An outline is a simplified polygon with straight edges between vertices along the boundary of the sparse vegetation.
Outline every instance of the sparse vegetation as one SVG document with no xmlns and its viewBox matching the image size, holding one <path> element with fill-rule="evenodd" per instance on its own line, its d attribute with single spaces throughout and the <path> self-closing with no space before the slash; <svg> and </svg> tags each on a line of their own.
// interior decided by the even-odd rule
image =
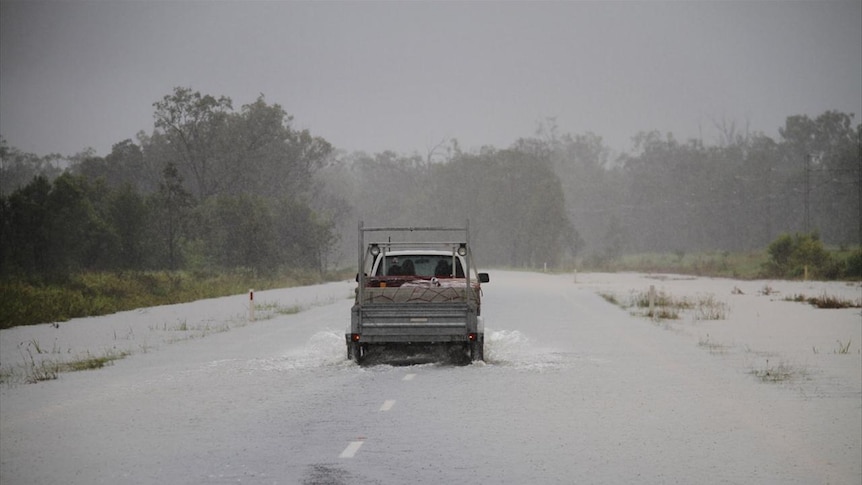
<svg viewBox="0 0 862 485">
<path fill-rule="evenodd" d="M 852 340 L 850 339 L 849 338 L 845 345 L 841 340 L 837 340 L 838 347 L 837 348 L 835 352 L 837 354 L 845 355 L 850 353 L 849 352 Z"/>
<path fill-rule="evenodd" d="M 129 351 L 119 351 L 111 350 L 106 352 L 101 356 L 92 356 L 88 352 L 84 358 L 65 363 L 57 364 L 60 370 L 76 371 L 91 370 L 98 369 L 112 363 L 116 360 L 122 359 L 131 354 Z"/>
<path fill-rule="evenodd" d="M 255 305 L 256 315 L 256 319 L 262 319 L 271 318 L 277 315 L 290 315 L 299 313 L 303 311 L 303 307 L 299 305 L 291 305 L 289 306 L 283 305 L 277 302 L 262 302 Z"/>
<path fill-rule="evenodd" d="M 0 383 L 6 384 L 15 382 L 34 383 L 57 379 L 60 373 L 99 369 L 116 361 L 131 355 L 132 351 L 112 349 L 107 350 L 101 355 L 93 355 L 88 351 L 84 355 L 67 360 L 69 352 L 61 352 L 56 345 L 50 350 L 46 349 L 34 338 L 29 341 L 18 345 L 21 362 L 16 366 L 6 366 L 0 373 Z"/>
<path fill-rule="evenodd" d="M 749 372 L 763 382 L 774 383 L 786 381 L 806 376 L 806 370 L 792 365 L 786 362 L 780 362 L 776 365 L 771 365 L 769 359 L 766 359 L 765 364 L 762 368 L 755 368 Z"/>
<path fill-rule="evenodd" d="M 646 316 L 656 319 L 678 319 L 681 311 L 692 311 L 694 320 L 724 320 L 730 308 L 727 304 L 719 301 L 712 295 L 699 295 L 693 298 L 684 297 L 678 298 L 659 290 L 655 295 L 653 306 L 653 313 L 646 312 Z M 633 305 L 642 308 L 650 308 L 649 292 L 634 294 Z"/>
<path fill-rule="evenodd" d="M 34 356 L 34 352 L 38 355 L 43 353 L 37 340 L 33 339 L 25 345 L 20 343 L 18 348 L 23 360 L 22 368 L 24 373 L 23 377 L 26 383 L 34 383 L 43 381 L 56 379 L 60 371 L 59 365 L 49 359 L 41 359 L 37 360 Z M 3 377 L 11 377 L 11 372 L 9 376 Z"/>
<path fill-rule="evenodd" d="M 818 297 L 808 297 L 802 294 L 796 294 L 785 298 L 785 301 L 808 303 L 820 309 L 832 309 L 855 308 L 862 308 L 862 298 L 855 300 L 846 299 L 824 294 Z"/>
<path fill-rule="evenodd" d="M 600 292 L 599 295 L 606 301 L 614 305 L 620 306 L 620 304 L 618 300 L 614 294 L 604 292 Z"/>
<path fill-rule="evenodd" d="M 691 311 L 695 320 L 722 320 L 726 318 L 729 311 L 729 305 L 716 299 L 713 294 L 701 295 L 694 298 L 677 298 L 663 291 L 658 291 L 654 293 L 652 310 L 650 307 L 650 291 L 644 291 L 640 292 L 632 290 L 627 303 L 621 303 L 615 295 L 608 293 L 598 293 L 608 302 L 623 308 L 633 308 L 637 310 L 634 314 L 648 317 L 657 320 L 674 320 L 679 319 L 682 312 Z"/>
<path fill-rule="evenodd" d="M 710 353 L 715 354 L 719 354 L 726 353 L 728 349 L 728 346 L 723 344 L 718 343 L 711 340 L 708 333 L 705 338 L 700 338 L 698 342 L 698 346 L 707 349 Z"/>
<path fill-rule="evenodd" d="M 712 294 L 698 297 L 695 302 L 695 313 L 694 318 L 697 320 L 722 320 L 726 319 L 729 312 L 729 305 L 723 302 L 717 300 Z"/>
</svg>

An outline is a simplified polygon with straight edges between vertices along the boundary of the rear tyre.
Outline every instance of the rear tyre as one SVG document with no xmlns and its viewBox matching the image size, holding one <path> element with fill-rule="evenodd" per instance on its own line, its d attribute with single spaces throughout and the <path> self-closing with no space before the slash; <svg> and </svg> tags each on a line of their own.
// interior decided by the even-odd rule
<svg viewBox="0 0 862 485">
<path fill-rule="evenodd" d="M 483 339 L 480 338 L 478 341 L 472 343 L 470 347 L 470 355 L 471 361 L 484 361 L 484 344 Z"/>
<path fill-rule="evenodd" d="M 349 342 L 347 345 L 347 355 L 348 359 L 353 361 L 360 365 L 362 358 L 361 348 L 359 343 Z"/>
</svg>

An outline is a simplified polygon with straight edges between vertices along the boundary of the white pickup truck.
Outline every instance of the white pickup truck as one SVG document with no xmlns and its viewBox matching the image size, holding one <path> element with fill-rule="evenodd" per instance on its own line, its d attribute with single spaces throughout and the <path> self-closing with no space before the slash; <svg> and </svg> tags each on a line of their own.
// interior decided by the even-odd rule
<svg viewBox="0 0 862 485">
<path fill-rule="evenodd" d="M 385 361 L 389 356 L 418 355 L 445 358 L 461 364 L 484 359 L 484 326 L 481 314 L 481 284 L 489 281 L 488 273 L 478 273 L 473 263 L 468 226 L 461 228 L 432 227 L 418 228 L 401 227 L 383 228 L 365 228 L 359 223 L 359 268 L 355 301 L 351 315 L 351 325 L 346 335 L 347 357 L 361 364 L 371 357 Z M 391 236 L 417 233 L 439 236 L 430 240 L 393 242 Z M 368 233 L 386 233 L 386 240 L 378 238 L 365 242 Z M 452 233 L 460 234 L 459 238 L 443 237 Z"/>
</svg>

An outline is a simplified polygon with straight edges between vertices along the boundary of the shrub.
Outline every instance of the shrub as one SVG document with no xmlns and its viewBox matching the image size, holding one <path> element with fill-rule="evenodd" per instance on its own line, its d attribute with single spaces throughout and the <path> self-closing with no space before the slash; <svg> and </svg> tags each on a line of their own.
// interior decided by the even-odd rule
<svg viewBox="0 0 862 485">
<path fill-rule="evenodd" d="M 794 238 L 787 234 L 782 234 L 768 246 L 767 252 L 770 259 L 761 267 L 765 277 L 800 277 L 805 275 L 806 267 L 809 276 L 833 279 L 841 277 L 845 270 L 841 261 L 836 261 L 824 247 L 817 232 L 806 234 L 797 233 Z"/>
<path fill-rule="evenodd" d="M 768 269 L 770 273 L 775 273 L 775 275 L 781 275 L 786 274 L 789 268 L 792 254 L 793 254 L 793 240 L 789 234 L 782 234 L 768 246 L 768 252 L 770 259 L 768 263 L 769 267 Z"/>
<path fill-rule="evenodd" d="M 854 279 L 862 279 L 862 248 L 855 251 L 847 258 L 844 274 L 847 278 Z"/>
</svg>

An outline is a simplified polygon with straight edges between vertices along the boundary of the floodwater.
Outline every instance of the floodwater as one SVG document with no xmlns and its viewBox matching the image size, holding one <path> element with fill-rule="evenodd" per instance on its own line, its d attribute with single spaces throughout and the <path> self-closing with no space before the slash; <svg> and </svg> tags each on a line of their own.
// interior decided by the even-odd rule
<svg viewBox="0 0 862 485">
<path fill-rule="evenodd" d="M 64 323 L 58 330 L 46 325 L 2 332 L 3 366 L 16 365 L 27 342 L 39 338 L 43 347 L 78 353 L 82 341 L 131 350 L 132 354 L 103 369 L 60 374 L 59 379 L 32 384 L 6 384 L 0 391 L 0 484 L 187 483 L 313 484 L 488 483 L 500 484 L 639 483 L 859 483 L 862 478 L 862 391 L 854 370 L 862 361 L 855 345 L 846 356 L 824 350 L 792 363 L 801 371 L 782 382 L 763 382 L 753 371 L 762 359 L 791 359 L 778 344 L 773 350 L 748 335 L 748 305 L 777 305 L 770 299 L 731 300 L 732 283 L 704 280 L 680 282 L 689 289 L 700 281 L 729 302 L 729 314 L 721 321 L 701 322 L 685 317 L 676 322 L 656 323 L 607 302 L 597 292 L 625 293 L 656 284 L 640 275 L 604 276 L 493 272 L 485 290 L 486 361 L 463 366 L 441 364 L 357 366 L 346 359 L 344 336 L 350 316 L 349 282 L 256 294 L 257 299 L 303 305 L 301 313 L 273 313 L 264 320 L 240 325 L 244 308 L 235 298 L 162 307 Z M 817 314 L 820 331 L 852 329 L 859 309 Z M 799 315 L 815 311 L 799 303 L 779 302 Z M 170 339 L 170 327 L 182 320 L 182 338 Z"/>
</svg>

